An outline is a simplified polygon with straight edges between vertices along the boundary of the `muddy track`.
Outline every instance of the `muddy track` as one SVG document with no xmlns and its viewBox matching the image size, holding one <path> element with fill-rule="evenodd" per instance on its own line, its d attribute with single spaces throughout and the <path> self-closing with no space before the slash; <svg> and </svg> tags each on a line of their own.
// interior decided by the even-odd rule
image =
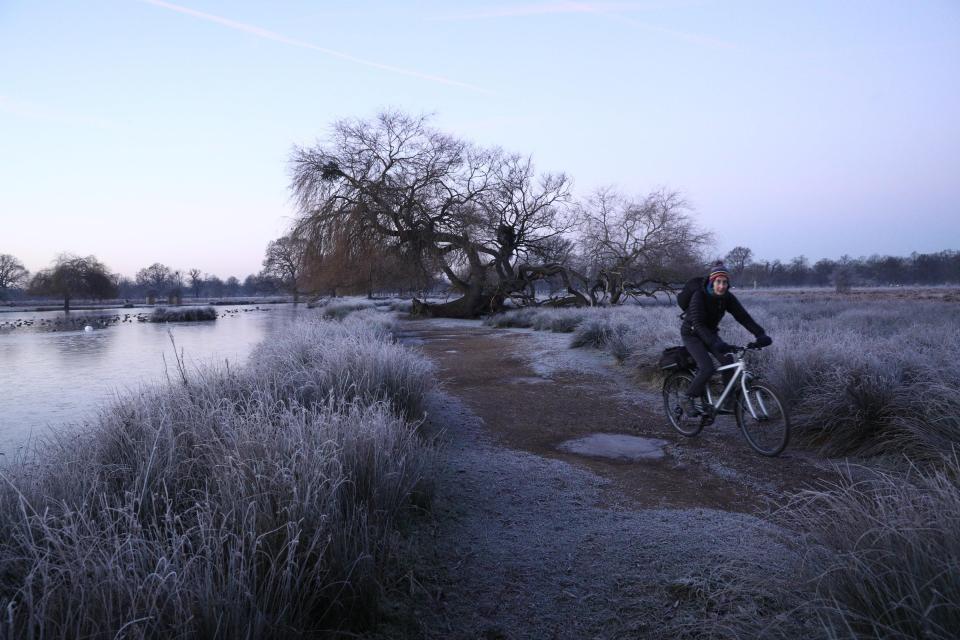
<svg viewBox="0 0 960 640">
<path fill-rule="evenodd" d="M 568 348 L 569 336 L 520 330 L 493 329 L 468 321 L 415 321 L 401 325 L 402 340 L 417 346 L 436 363 L 443 388 L 430 399 L 430 426 L 443 430 L 443 461 L 432 521 L 415 534 L 422 552 L 405 595 L 395 599 L 376 637 L 466 638 L 585 638 L 670 637 L 705 614 L 686 586 L 700 582 L 711 566 L 733 558 L 787 569 L 795 559 L 781 541 L 786 534 L 763 519 L 773 501 L 832 473 L 814 458 L 791 450 L 778 459 L 765 459 L 750 450 L 731 417 L 724 417 L 693 440 L 675 433 L 661 414 L 659 394 L 642 387 L 602 352 Z M 600 449 L 578 449 L 577 441 L 587 437 L 602 440 Z"/>
</svg>

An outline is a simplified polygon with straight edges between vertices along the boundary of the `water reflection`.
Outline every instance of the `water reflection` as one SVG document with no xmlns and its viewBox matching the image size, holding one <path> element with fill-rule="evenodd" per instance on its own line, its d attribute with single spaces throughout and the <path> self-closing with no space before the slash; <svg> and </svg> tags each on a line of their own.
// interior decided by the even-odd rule
<svg viewBox="0 0 960 640">
<path fill-rule="evenodd" d="M 26 442 L 31 434 L 43 436 L 50 428 L 91 418 L 100 407 L 120 394 L 144 384 L 166 379 L 166 369 L 175 370 L 174 351 L 170 337 L 171 333 L 178 352 L 182 351 L 189 369 L 211 362 L 242 364 L 254 346 L 268 336 L 280 331 L 298 316 L 313 312 L 293 305 L 264 305 L 258 310 L 227 310 L 216 322 L 158 324 L 133 322 L 119 323 L 89 332 L 78 330 L 52 332 L 22 328 L 0 334 L 0 452 L 9 453 Z M 36 328 L 44 317 L 63 312 L 26 314 Z"/>
</svg>

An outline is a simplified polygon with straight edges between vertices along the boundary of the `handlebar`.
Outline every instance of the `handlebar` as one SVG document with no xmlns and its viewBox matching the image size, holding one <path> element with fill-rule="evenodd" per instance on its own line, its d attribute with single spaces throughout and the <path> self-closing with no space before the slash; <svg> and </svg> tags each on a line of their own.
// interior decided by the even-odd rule
<svg viewBox="0 0 960 640">
<path fill-rule="evenodd" d="M 731 345 L 730 348 L 729 353 L 744 353 L 748 351 L 760 351 L 765 347 L 757 345 L 754 343 L 750 343 L 744 346 Z"/>
</svg>

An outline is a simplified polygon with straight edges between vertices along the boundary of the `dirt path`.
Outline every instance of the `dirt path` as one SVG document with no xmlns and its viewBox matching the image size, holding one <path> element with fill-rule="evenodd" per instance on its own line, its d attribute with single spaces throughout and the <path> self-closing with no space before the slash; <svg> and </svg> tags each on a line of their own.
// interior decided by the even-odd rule
<svg viewBox="0 0 960 640">
<path fill-rule="evenodd" d="M 788 569 L 795 558 L 778 540 L 778 531 L 760 517 L 769 501 L 829 473 L 813 459 L 793 452 L 772 461 L 751 453 L 731 418 L 723 418 L 694 440 L 673 433 L 660 412 L 658 394 L 641 390 L 603 353 L 566 348 L 570 336 L 483 327 L 476 322 L 422 321 L 403 324 L 403 340 L 418 345 L 436 364 L 444 388 L 430 399 L 431 423 L 444 428 L 444 471 L 439 481 L 432 528 L 418 533 L 424 550 L 408 596 L 395 604 L 380 637 L 467 638 L 583 638 L 674 637 L 685 625 L 710 614 L 702 595 L 713 566 L 731 559 Z M 569 451 L 570 442 L 603 433 L 606 454 L 636 453 L 632 460 Z"/>
</svg>

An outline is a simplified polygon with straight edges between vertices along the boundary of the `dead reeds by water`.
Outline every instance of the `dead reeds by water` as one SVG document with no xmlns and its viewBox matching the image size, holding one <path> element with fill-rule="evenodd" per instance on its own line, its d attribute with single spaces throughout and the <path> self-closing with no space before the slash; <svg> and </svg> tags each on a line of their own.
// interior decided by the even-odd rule
<svg viewBox="0 0 960 640">
<path fill-rule="evenodd" d="M 31 459 L 5 466 L 0 484 L 0 638 L 188 638 L 280 638 L 314 636 L 324 631 L 351 629 L 373 618 L 381 589 L 403 571 L 398 532 L 410 515 L 429 503 L 432 446 L 415 432 L 425 393 L 433 383 L 428 362 L 391 341 L 387 326 L 362 315 L 345 321 L 304 323 L 256 350 L 245 369 L 178 370 L 167 385 L 144 389 L 113 404 L 78 434 L 57 436 Z"/>
</svg>

